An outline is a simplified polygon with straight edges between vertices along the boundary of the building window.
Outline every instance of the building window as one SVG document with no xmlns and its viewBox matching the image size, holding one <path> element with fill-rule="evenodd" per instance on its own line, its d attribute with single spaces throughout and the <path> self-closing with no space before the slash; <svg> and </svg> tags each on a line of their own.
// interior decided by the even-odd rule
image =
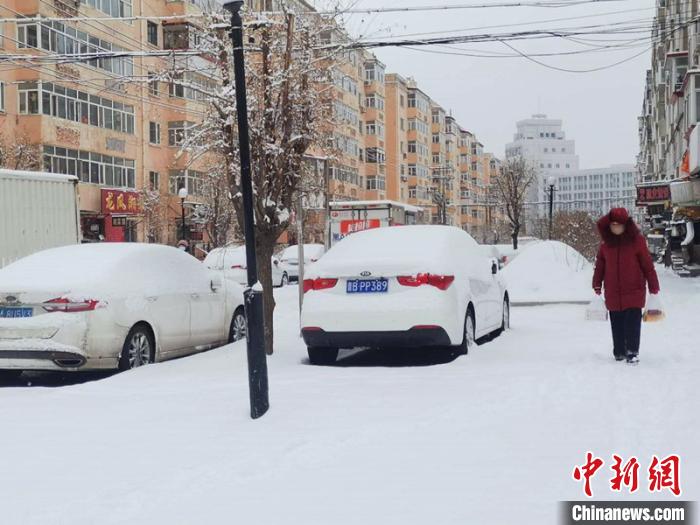
<svg viewBox="0 0 700 525">
<path fill-rule="evenodd" d="M 383 149 L 379 148 L 366 148 L 366 159 L 368 163 L 381 163 L 379 164 L 385 163 L 385 153 Z"/>
<path fill-rule="evenodd" d="M 39 88 L 37 82 L 23 82 L 18 85 L 19 105 L 19 114 L 39 114 L 39 103 L 40 99 L 39 94 Z"/>
<path fill-rule="evenodd" d="M 5 110 L 5 83 L 1 81 L 0 82 L 0 112 L 4 112 Z"/>
<path fill-rule="evenodd" d="M 159 173 L 154 171 L 149 171 L 149 186 L 150 190 L 155 191 L 159 191 L 160 187 L 160 182 Z"/>
<path fill-rule="evenodd" d="M 122 52 L 127 50 L 108 41 L 102 40 L 85 32 L 77 30 L 58 21 L 17 23 L 18 48 L 37 48 L 63 55 L 93 55 L 100 53 Z M 132 77 L 134 72 L 133 59 L 129 57 L 114 57 L 112 58 L 93 58 L 80 62 L 92 67 L 108 71 L 117 75 L 125 77 Z"/>
<path fill-rule="evenodd" d="M 369 83 L 376 82 L 383 84 L 385 80 L 385 70 L 380 64 L 376 63 L 370 63 L 365 68 L 365 81 Z"/>
<path fill-rule="evenodd" d="M 135 188 L 135 160 L 128 159 L 84 151 L 51 146 L 44 146 L 43 157 L 45 171 L 76 176 L 83 182 L 116 187 Z"/>
<path fill-rule="evenodd" d="M 366 107 L 371 108 L 377 109 L 383 111 L 385 107 L 384 98 L 376 93 L 372 95 L 368 96 L 365 100 Z"/>
<path fill-rule="evenodd" d="M 39 84 L 35 82 L 23 82 L 18 85 L 20 114 L 36 114 L 40 112 L 44 115 L 129 134 L 134 134 L 135 115 L 133 106 L 97 96 L 55 84 L 46 82 Z"/>
<path fill-rule="evenodd" d="M 131 17 L 133 12 L 132 5 L 132 0 L 113 0 L 109 1 L 103 0 L 80 0 L 81 4 L 87 5 L 95 9 L 99 10 L 116 18 Z"/>
<path fill-rule="evenodd" d="M 201 196 L 202 192 L 202 186 L 203 173 L 193 170 L 170 170 L 169 175 L 169 192 L 176 196 L 180 188 L 186 188 L 189 195 L 197 196 Z"/>
<path fill-rule="evenodd" d="M 168 122 L 168 142 L 169 146 L 181 146 L 188 136 L 190 130 L 194 125 L 193 123 L 185 121 Z"/>
<path fill-rule="evenodd" d="M 149 94 L 153 96 L 158 96 L 159 92 L 159 83 L 157 77 L 155 73 L 150 71 L 147 73 L 148 77 L 148 86 Z"/>
<path fill-rule="evenodd" d="M 382 191 L 386 189 L 385 182 L 385 178 L 377 176 L 369 176 L 366 180 L 366 189 L 369 190 L 382 190 Z"/>
<path fill-rule="evenodd" d="M 158 24 L 155 23 L 148 20 L 147 25 L 147 37 L 148 43 L 154 46 L 158 47 Z"/>
<path fill-rule="evenodd" d="M 160 124 L 156 122 L 149 122 L 149 142 L 154 145 L 159 145 L 161 142 L 161 133 Z"/>
<path fill-rule="evenodd" d="M 400 107 L 404 107 L 405 105 L 405 100 L 404 95 L 400 95 Z"/>
</svg>

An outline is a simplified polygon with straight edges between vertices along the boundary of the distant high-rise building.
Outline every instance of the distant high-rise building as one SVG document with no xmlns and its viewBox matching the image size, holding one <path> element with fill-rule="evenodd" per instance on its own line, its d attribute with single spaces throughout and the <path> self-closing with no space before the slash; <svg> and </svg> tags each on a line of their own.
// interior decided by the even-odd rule
<svg viewBox="0 0 700 525">
<path fill-rule="evenodd" d="M 574 140 L 567 140 L 562 120 L 556 119 L 549 119 L 546 115 L 536 114 L 531 118 L 517 122 L 517 131 L 512 142 L 506 145 L 506 159 L 521 157 L 530 162 L 537 172 L 537 182 L 531 186 L 527 199 L 531 203 L 544 203 L 547 199 L 547 179 L 551 176 L 561 176 L 578 171 L 579 167 L 579 158 L 576 152 Z M 540 213 L 544 211 L 546 207 L 531 205 L 532 210 L 539 209 Z"/>
</svg>

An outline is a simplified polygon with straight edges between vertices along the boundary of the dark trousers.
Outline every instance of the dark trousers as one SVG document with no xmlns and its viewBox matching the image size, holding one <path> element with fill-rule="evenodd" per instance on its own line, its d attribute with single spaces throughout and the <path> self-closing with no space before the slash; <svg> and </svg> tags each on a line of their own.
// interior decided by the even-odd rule
<svg viewBox="0 0 700 525">
<path fill-rule="evenodd" d="M 625 357 L 629 355 L 638 355 L 640 344 L 640 337 L 642 317 L 642 311 L 639 307 L 620 311 L 610 311 L 610 317 L 614 346 L 613 352 L 616 357 Z"/>
</svg>

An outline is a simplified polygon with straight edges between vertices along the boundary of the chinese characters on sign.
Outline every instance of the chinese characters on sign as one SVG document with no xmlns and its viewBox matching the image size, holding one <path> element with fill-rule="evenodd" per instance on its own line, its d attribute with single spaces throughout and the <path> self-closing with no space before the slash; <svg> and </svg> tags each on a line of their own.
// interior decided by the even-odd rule
<svg viewBox="0 0 700 525">
<path fill-rule="evenodd" d="M 125 215 L 137 214 L 140 212 L 139 199 L 138 193 L 116 190 L 102 189 L 102 213 L 106 215 L 115 214 L 127 214 Z"/>
<path fill-rule="evenodd" d="M 637 187 L 637 205 L 641 206 L 652 203 L 671 200 L 671 193 L 669 184 L 664 185 L 644 186 Z"/>
<path fill-rule="evenodd" d="M 667 489 L 675 496 L 681 496 L 680 479 L 680 457 L 676 455 L 671 455 L 662 460 L 654 455 L 648 468 L 648 492 L 660 492 Z M 614 454 L 611 470 L 614 475 L 610 480 L 611 491 L 621 492 L 625 486 L 629 493 L 635 493 L 639 487 L 639 463 L 637 458 L 633 457 L 626 461 L 620 456 Z M 595 457 L 592 452 L 587 452 L 585 464 L 574 468 L 573 479 L 584 483 L 584 492 L 587 497 L 592 497 L 591 480 L 604 464 L 603 460 Z"/>
</svg>

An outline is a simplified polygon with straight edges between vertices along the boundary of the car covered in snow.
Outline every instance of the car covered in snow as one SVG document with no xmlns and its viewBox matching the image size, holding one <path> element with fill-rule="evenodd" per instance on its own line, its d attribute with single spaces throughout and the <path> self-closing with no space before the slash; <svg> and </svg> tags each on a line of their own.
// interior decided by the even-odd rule
<svg viewBox="0 0 700 525">
<path fill-rule="evenodd" d="M 292 245 L 283 250 L 279 256 L 280 264 L 281 268 L 288 274 L 290 281 L 297 281 L 299 277 L 299 257 L 298 255 L 299 245 Z M 305 272 L 325 254 L 325 246 L 321 244 L 304 244 L 304 264 Z"/>
<path fill-rule="evenodd" d="M 311 363 L 325 364 L 335 362 L 340 348 L 373 347 L 454 347 L 464 353 L 480 338 L 508 328 L 510 319 L 509 296 L 497 264 L 487 257 L 469 234 L 457 228 L 445 226 L 419 225 L 377 229 L 355 233 L 335 245 L 309 271 L 303 283 L 304 299 L 301 317 L 302 333 Z"/>
<path fill-rule="evenodd" d="M 246 329 L 242 288 L 237 284 L 208 269 L 193 257 L 177 249 L 163 245 L 128 243 L 97 243 L 53 248 L 25 257 L 0 270 L 0 375 L 17 375 L 26 370 L 51 370 L 74 371 L 105 369 L 128 369 L 209 349 L 245 337 Z"/>
<path fill-rule="evenodd" d="M 216 248 L 209 252 L 203 262 L 206 267 L 214 271 L 222 272 L 225 277 L 238 283 L 242 286 L 247 286 L 247 273 L 246 250 L 245 245 L 241 246 L 229 246 Z M 272 277 L 273 286 L 281 287 L 286 286 L 289 282 L 289 275 L 282 267 L 278 258 L 273 256 L 271 261 Z"/>
</svg>

